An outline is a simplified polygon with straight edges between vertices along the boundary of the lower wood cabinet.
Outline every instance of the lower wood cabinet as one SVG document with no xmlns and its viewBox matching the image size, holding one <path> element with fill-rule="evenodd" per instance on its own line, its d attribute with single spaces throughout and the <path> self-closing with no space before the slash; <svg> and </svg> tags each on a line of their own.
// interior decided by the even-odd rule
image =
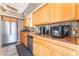
<svg viewBox="0 0 79 59">
<path fill-rule="evenodd" d="M 34 42 L 33 45 L 33 53 L 36 57 L 37 56 L 39 55 L 38 51 L 39 53 L 39 45 L 38 44 Z"/>
<path fill-rule="evenodd" d="M 27 48 L 27 33 L 25 32 L 20 32 L 20 40 L 22 44 L 24 44 Z"/>
<path fill-rule="evenodd" d="M 53 43 L 46 41 L 46 38 L 37 37 L 39 38 L 35 37 L 33 39 L 33 54 L 36 56 L 74 56 L 79 55 L 76 53 L 78 53 L 76 49 L 74 51 L 74 47 L 73 49 L 65 46 L 64 44 L 64 46 L 57 44 L 55 44 L 52 42 Z"/>
<path fill-rule="evenodd" d="M 36 57 L 37 56 L 39 55 L 38 51 L 39 53 L 39 48 L 38 39 L 37 38 L 33 38 L 33 53 Z"/>
<path fill-rule="evenodd" d="M 39 45 L 39 56 L 50 56 L 50 49 L 42 45 Z"/>
</svg>

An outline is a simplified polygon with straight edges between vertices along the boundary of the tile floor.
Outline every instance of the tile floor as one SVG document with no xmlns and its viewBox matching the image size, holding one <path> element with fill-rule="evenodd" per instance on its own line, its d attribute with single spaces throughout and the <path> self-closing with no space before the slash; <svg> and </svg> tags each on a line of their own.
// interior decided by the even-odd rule
<svg viewBox="0 0 79 59">
<path fill-rule="evenodd" d="M 18 56 L 18 53 L 16 48 L 16 44 L 14 44 L 9 46 L 3 47 L 0 46 L 0 56 Z"/>
</svg>

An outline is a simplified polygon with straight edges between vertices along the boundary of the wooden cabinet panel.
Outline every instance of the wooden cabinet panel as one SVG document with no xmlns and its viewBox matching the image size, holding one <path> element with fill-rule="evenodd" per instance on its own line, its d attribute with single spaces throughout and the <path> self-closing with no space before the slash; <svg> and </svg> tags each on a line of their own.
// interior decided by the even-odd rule
<svg viewBox="0 0 79 59">
<path fill-rule="evenodd" d="M 62 20 L 60 21 L 66 21 L 75 20 L 75 3 L 65 3 L 61 4 L 61 18 Z"/>
<path fill-rule="evenodd" d="M 38 42 L 39 44 L 38 38 L 35 38 L 34 36 L 33 41 L 33 53 L 36 57 L 37 56 L 39 55 L 38 51 L 39 53 L 39 46 Z"/>
<path fill-rule="evenodd" d="M 41 15 L 41 19 L 39 16 L 40 21 L 41 21 L 40 25 L 44 24 L 48 24 L 49 22 L 49 4 L 45 4 L 41 9 L 41 13 L 40 11 Z"/>
<path fill-rule="evenodd" d="M 52 50 L 51 51 L 52 56 L 54 54 L 55 56 L 55 54 L 63 56 L 69 56 L 74 55 L 72 56 L 76 55 L 76 53 L 77 51 L 67 48 L 63 46 L 58 45 L 50 43 L 48 43 L 48 47 Z M 54 53 L 53 54 L 53 52 L 54 52 Z"/>
<path fill-rule="evenodd" d="M 49 4 L 45 4 L 44 6 L 40 8 L 35 12 L 31 15 L 33 15 L 33 25 L 42 25 L 50 23 L 49 22 Z"/>
<path fill-rule="evenodd" d="M 49 23 L 54 23 L 58 22 L 69 21 L 75 20 L 75 4 L 73 3 L 53 3 L 49 4 L 50 6 L 50 20 L 51 22 Z"/>
<path fill-rule="evenodd" d="M 4 15 L 2 20 L 5 21 L 10 21 L 10 18 L 6 16 L 5 17 Z"/>
<path fill-rule="evenodd" d="M 39 47 L 40 54 L 39 55 L 41 55 L 42 54 L 43 55 L 45 53 L 45 55 L 50 55 L 50 56 L 70 56 L 73 55 L 73 56 L 76 55 L 77 51 L 76 50 L 73 50 L 64 46 L 58 45 L 57 44 L 53 44 L 53 43 L 48 42 L 43 39 L 41 39 L 39 40 L 39 44 L 42 45 Z M 45 48 L 47 51 L 45 52 Z M 43 52 L 41 52 L 42 50 Z M 42 48 L 44 48 L 42 49 Z M 43 49 L 44 49 L 44 50 Z"/>
<path fill-rule="evenodd" d="M 25 32 L 21 32 L 20 35 L 20 39 L 21 43 L 25 45 L 27 48 L 27 33 Z"/>
<path fill-rule="evenodd" d="M 44 20 L 43 22 L 43 14 L 42 9 L 44 8 L 40 8 L 39 10 L 38 8 L 38 18 L 37 22 L 38 20 L 38 25 L 39 25 L 43 24 Z"/>
<path fill-rule="evenodd" d="M 78 7 L 79 4 L 76 5 L 75 3 L 48 3 L 46 4 L 33 13 L 33 25 L 42 25 L 52 23 L 63 22 L 67 21 L 71 21 L 76 20 L 77 17 L 78 19 L 78 13 L 79 5 Z"/>
<path fill-rule="evenodd" d="M 29 17 L 25 17 L 23 21 L 23 26 L 26 27 L 30 27 L 30 21 Z"/>
<path fill-rule="evenodd" d="M 33 42 L 33 53 L 35 56 L 39 56 L 39 44 L 38 44 L 35 42 Z"/>
<path fill-rule="evenodd" d="M 17 21 L 17 19 L 12 17 L 4 16 L 3 17 L 3 21 L 15 22 Z"/>
<path fill-rule="evenodd" d="M 79 19 L 79 4 L 77 2 L 76 7 L 76 12 L 75 10 L 76 14 L 76 19 Z"/>
<path fill-rule="evenodd" d="M 35 11 L 32 15 L 33 20 L 32 21 L 32 25 L 34 26 L 39 24 L 38 15 L 38 11 Z"/>
<path fill-rule="evenodd" d="M 40 44 L 39 47 L 39 56 L 50 56 L 50 49 Z"/>
<path fill-rule="evenodd" d="M 18 20 L 15 18 L 10 18 L 10 22 L 16 22 Z"/>
</svg>

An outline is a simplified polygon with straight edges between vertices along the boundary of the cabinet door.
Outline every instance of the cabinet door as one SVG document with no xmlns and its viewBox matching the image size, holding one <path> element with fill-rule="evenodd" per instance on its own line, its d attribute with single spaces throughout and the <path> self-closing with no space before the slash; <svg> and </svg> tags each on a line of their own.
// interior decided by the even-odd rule
<svg viewBox="0 0 79 59">
<path fill-rule="evenodd" d="M 33 12 L 32 17 L 32 25 L 35 26 L 35 14 Z"/>
<path fill-rule="evenodd" d="M 22 32 L 20 32 L 20 40 L 22 44 L 23 35 L 22 37 Z"/>
<path fill-rule="evenodd" d="M 60 3 L 61 9 L 60 8 L 61 12 L 61 19 L 60 17 L 61 21 L 70 21 L 75 20 L 75 3 L 62 3 L 61 5 Z"/>
<path fill-rule="evenodd" d="M 33 54 L 36 56 L 38 56 L 39 44 L 38 38 L 35 38 L 34 36 L 33 41 Z"/>
<path fill-rule="evenodd" d="M 46 4 L 44 6 L 37 10 L 38 12 L 38 25 L 42 25 L 50 23 L 49 22 L 49 6 L 50 5 Z"/>
<path fill-rule="evenodd" d="M 25 45 L 27 48 L 27 33 L 25 32 L 21 32 L 20 35 L 21 35 L 20 38 L 21 43 Z"/>
<path fill-rule="evenodd" d="M 18 20 L 16 18 L 12 18 L 11 16 L 10 21 L 11 22 L 16 22 Z"/>
<path fill-rule="evenodd" d="M 33 52 L 34 56 L 38 56 L 39 55 L 38 51 L 39 53 L 39 44 L 38 44 L 34 42 L 33 43 Z"/>
<path fill-rule="evenodd" d="M 23 42 L 26 47 L 28 46 L 27 43 L 27 37 L 25 35 L 23 38 Z"/>
<path fill-rule="evenodd" d="M 33 17 L 32 22 L 33 26 L 38 25 L 39 24 L 38 17 L 38 11 L 35 11 L 32 15 L 32 19 Z"/>
<path fill-rule="evenodd" d="M 41 10 L 42 10 L 42 15 L 43 13 L 42 17 L 41 22 L 42 20 L 42 24 L 48 24 L 49 22 L 49 4 L 45 4 Z"/>
<path fill-rule="evenodd" d="M 3 16 L 2 20 L 5 21 L 10 21 L 10 17 L 4 16 Z"/>
<path fill-rule="evenodd" d="M 59 56 L 75 56 L 77 51 L 73 50 L 63 46 L 57 45 L 52 43 L 48 43 L 48 46 L 51 50 L 50 55 L 54 56 L 52 55 L 56 56 L 54 55 Z"/>
<path fill-rule="evenodd" d="M 26 27 L 30 27 L 30 22 L 29 17 L 25 17 L 25 19 L 23 21 L 23 25 Z"/>
<path fill-rule="evenodd" d="M 50 56 L 50 50 L 47 46 L 48 42 L 47 42 L 42 39 L 40 39 L 39 42 L 39 56 Z"/>
<path fill-rule="evenodd" d="M 50 49 L 42 45 L 39 45 L 39 56 L 50 56 Z"/>
<path fill-rule="evenodd" d="M 69 3 L 54 3 L 50 4 L 50 23 L 61 22 L 66 21 L 70 21 L 74 19 L 75 19 L 75 4 Z"/>
<path fill-rule="evenodd" d="M 75 10 L 76 14 L 76 19 L 79 19 L 79 4 L 76 4 L 76 12 Z"/>
</svg>

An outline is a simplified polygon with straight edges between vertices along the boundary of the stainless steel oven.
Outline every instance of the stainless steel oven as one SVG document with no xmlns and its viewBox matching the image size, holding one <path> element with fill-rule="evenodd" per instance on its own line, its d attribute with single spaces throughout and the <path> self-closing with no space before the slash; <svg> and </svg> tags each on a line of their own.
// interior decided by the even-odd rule
<svg viewBox="0 0 79 59">
<path fill-rule="evenodd" d="M 70 31 L 70 26 L 68 25 L 63 25 L 61 26 L 54 26 L 50 27 L 50 34 L 52 37 L 56 37 L 61 38 L 69 35 Z"/>
</svg>

